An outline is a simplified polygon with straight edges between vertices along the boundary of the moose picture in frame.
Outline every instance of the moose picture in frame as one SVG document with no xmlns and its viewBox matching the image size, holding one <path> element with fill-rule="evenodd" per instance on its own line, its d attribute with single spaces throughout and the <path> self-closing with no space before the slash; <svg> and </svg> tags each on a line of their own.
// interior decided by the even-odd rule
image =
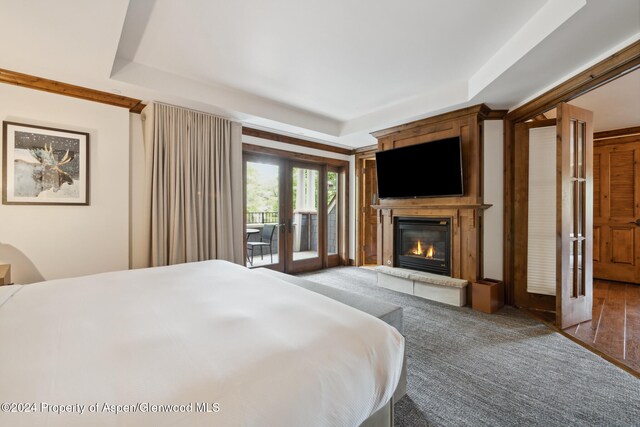
<svg viewBox="0 0 640 427">
<path fill-rule="evenodd" d="M 4 121 L 3 126 L 3 204 L 44 205 L 89 205 L 89 134 L 87 133 Z"/>
</svg>

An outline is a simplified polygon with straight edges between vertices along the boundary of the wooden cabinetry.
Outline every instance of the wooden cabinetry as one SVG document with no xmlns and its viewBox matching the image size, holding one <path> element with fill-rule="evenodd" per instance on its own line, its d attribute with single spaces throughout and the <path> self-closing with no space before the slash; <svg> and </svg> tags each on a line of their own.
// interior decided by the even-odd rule
<svg viewBox="0 0 640 427">
<path fill-rule="evenodd" d="M 404 199 L 383 199 L 375 206 L 378 210 L 378 265 L 394 266 L 393 251 L 393 225 L 396 217 L 451 217 L 451 263 L 452 277 L 465 279 L 472 283 L 482 276 L 482 252 L 481 239 L 482 213 L 488 206 L 483 205 L 482 160 L 483 153 L 482 140 L 482 128 L 484 120 L 491 115 L 491 109 L 482 104 L 372 133 L 378 140 L 378 151 L 387 150 L 454 137 L 460 137 L 462 150 L 464 193 L 463 197 L 443 197 Z M 473 299 L 469 287 L 468 302 Z"/>
</svg>

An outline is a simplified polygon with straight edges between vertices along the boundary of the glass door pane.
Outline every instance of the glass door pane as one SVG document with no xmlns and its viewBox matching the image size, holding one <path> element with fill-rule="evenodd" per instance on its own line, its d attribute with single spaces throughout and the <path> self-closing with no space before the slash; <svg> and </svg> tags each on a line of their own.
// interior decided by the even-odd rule
<svg viewBox="0 0 640 427">
<path fill-rule="evenodd" d="M 331 255 L 338 254 L 339 242 L 339 220 L 340 216 L 339 207 L 339 176 L 338 172 L 332 171 L 327 172 L 327 213 L 328 245 L 328 254 Z"/>
<path fill-rule="evenodd" d="M 278 265 L 282 263 L 280 233 L 281 216 L 280 211 L 281 201 L 280 192 L 281 168 L 278 164 L 247 160 L 245 168 L 246 216 L 246 264 L 249 268 Z"/>
<path fill-rule="evenodd" d="M 556 324 L 563 329 L 592 319 L 593 298 L 592 285 L 593 257 L 593 113 L 575 106 L 559 102 L 558 107 L 556 133 L 558 146 L 556 195 L 558 202 L 556 209 L 556 253 L 558 260 L 556 274 Z"/>
<path fill-rule="evenodd" d="M 293 212 L 291 225 L 293 261 L 300 261 L 319 257 L 319 220 L 319 180 L 319 171 L 315 169 L 299 167 L 292 167 L 292 204 Z"/>
<path fill-rule="evenodd" d="M 570 249 L 569 270 L 570 298 L 577 298 L 585 295 L 585 283 L 583 254 L 585 250 L 585 240 L 586 196 L 585 155 L 586 151 L 585 122 L 577 120 L 570 120 L 569 157 L 569 163 L 570 171 L 569 176 L 571 197 L 570 202 L 571 214 L 569 218 L 569 243 Z"/>
</svg>

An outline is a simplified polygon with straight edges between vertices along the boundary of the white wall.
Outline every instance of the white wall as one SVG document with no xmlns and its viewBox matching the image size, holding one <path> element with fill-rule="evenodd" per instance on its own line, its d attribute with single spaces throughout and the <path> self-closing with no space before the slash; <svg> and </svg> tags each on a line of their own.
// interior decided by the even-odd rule
<svg viewBox="0 0 640 427">
<path fill-rule="evenodd" d="M 12 278 L 15 283 L 25 283 L 129 268 L 129 114 L 126 109 L 9 85 L 0 85 L 0 118 L 4 120 L 80 131 L 89 133 L 90 206 L 34 206 L 0 205 L 0 263 L 12 263 Z M 0 160 L 0 169 L 4 166 Z"/>
<path fill-rule="evenodd" d="M 484 121 L 484 164 L 483 168 L 484 174 L 484 203 L 494 205 L 484 212 L 483 249 L 483 265 L 484 277 L 499 280 L 503 280 L 503 208 L 504 204 L 503 187 L 504 172 L 503 151 L 503 120 L 498 120 Z"/>
<path fill-rule="evenodd" d="M 349 161 L 349 193 L 350 197 L 349 202 L 349 258 L 355 259 L 355 197 L 355 156 L 336 153 L 284 143 L 251 136 L 242 135 L 243 142 L 256 145 L 305 154 L 313 155 L 342 160 Z"/>
<path fill-rule="evenodd" d="M 5 120 L 87 132 L 90 134 L 90 206 L 22 206 L 0 205 L 0 263 L 11 263 L 13 282 L 23 283 L 145 266 L 146 260 L 139 259 L 140 247 L 146 243 L 139 232 L 142 204 L 136 202 L 144 195 L 144 150 L 140 115 L 129 113 L 126 109 L 8 85 L 0 85 L 0 117 Z M 503 262 L 503 121 L 484 121 L 484 202 L 493 206 L 484 212 L 484 276 L 502 280 Z M 350 243 L 349 257 L 355 259 L 355 157 L 248 136 L 243 136 L 243 142 L 279 149 L 349 161 L 350 197 L 349 203 Z M 0 172 L 2 168 L 2 158 L 0 153 Z"/>
<path fill-rule="evenodd" d="M 145 181 L 145 170 L 144 147 L 142 122 L 140 114 L 130 114 L 130 175 L 131 179 L 130 186 L 130 268 L 143 268 L 149 266 L 148 256 L 149 252 L 146 246 L 149 246 L 148 234 L 143 227 L 149 223 L 144 220 L 145 211 L 144 213 Z"/>
</svg>

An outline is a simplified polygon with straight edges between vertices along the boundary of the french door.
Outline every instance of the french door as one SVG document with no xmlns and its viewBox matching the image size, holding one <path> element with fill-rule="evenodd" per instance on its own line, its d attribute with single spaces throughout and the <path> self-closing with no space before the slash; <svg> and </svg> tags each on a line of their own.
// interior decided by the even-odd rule
<svg viewBox="0 0 640 427">
<path fill-rule="evenodd" d="M 245 194 L 244 199 L 246 232 L 245 236 L 246 262 L 247 267 L 266 267 L 289 273 L 297 273 L 340 264 L 342 255 L 346 252 L 344 226 L 346 218 L 344 212 L 345 196 L 344 179 L 347 173 L 344 169 L 329 165 L 306 162 L 274 156 L 244 153 Z"/>
<path fill-rule="evenodd" d="M 558 202 L 557 221 L 557 240 L 558 256 L 557 260 L 556 323 L 562 329 L 592 319 L 593 290 L 593 112 L 564 103 L 560 103 L 557 108 L 557 198 Z"/>
<path fill-rule="evenodd" d="M 593 147 L 592 112 L 561 102 L 557 108 L 557 119 L 519 123 L 515 127 L 515 157 L 518 168 L 514 177 L 515 203 L 514 209 L 515 219 L 514 238 L 516 242 L 514 262 L 515 268 L 514 282 L 515 304 L 520 307 L 545 311 L 554 311 L 558 327 L 565 328 L 590 319 L 592 315 L 593 229 Z"/>
<path fill-rule="evenodd" d="M 325 185 L 325 180 L 322 167 L 318 165 L 287 161 L 285 178 L 286 186 L 286 209 L 285 213 L 286 221 L 286 271 L 293 273 L 316 270 L 322 268 L 322 257 L 325 253 L 324 242 L 324 232 L 325 228 L 323 212 L 321 208 L 324 204 L 325 194 L 322 190 Z"/>
<path fill-rule="evenodd" d="M 247 267 L 266 267 L 285 272 L 286 254 L 286 219 L 285 210 L 286 192 L 284 176 L 286 167 L 285 162 L 275 157 L 244 154 L 244 189 L 245 235 L 245 263 Z"/>
</svg>

